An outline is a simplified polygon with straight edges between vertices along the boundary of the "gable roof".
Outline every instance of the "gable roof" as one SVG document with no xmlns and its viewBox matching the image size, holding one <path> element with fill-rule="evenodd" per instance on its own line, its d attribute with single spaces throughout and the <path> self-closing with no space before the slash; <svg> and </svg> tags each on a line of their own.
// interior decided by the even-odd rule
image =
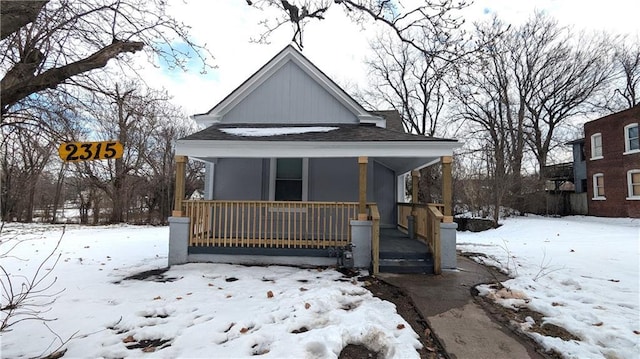
<svg viewBox="0 0 640 359">
<path fill-rule="evenodd" d="M 380 127 L 385 127 L 386 121 L 382 118 L 368 112 L 356 101 L 330 78 L 319 69 L 300 52 L 290 45 L 283 49 L 238 87 L 206 113 L 193 115 L 193 118 L 200 124 L 208 126 L 212 124 L 220 122 L 225 115 L 284 66 L 291 61 L 296 65 L 314 81 L 321 86 L 325 90 L 343 106 L 357 117 L 361 123 L 374 123 Z"/>
</svg>

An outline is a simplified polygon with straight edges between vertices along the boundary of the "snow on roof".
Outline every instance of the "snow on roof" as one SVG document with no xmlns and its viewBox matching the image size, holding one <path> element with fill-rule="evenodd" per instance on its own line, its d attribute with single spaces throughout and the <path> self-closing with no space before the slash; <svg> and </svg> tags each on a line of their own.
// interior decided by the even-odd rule
<svg viewBox="0 0 640 359">
<path fill-rule="evenodd" d="M 238 136 L 261 137 L 294 134 L 298 134 L 314 132 L 327 132 L 337 130 L 339 127 L 310 127 L 306 126 L 304 127 L 272 127 L 250 128 L 223 128 L 219 130 L 229 134 Z"/>
</svg>

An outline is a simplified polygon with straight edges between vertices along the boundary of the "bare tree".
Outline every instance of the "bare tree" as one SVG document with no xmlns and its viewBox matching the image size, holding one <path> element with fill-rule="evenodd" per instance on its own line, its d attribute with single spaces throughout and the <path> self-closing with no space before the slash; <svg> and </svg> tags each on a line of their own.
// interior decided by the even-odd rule
<svg viewBox="0 0 640 359">
<path fill-rule="evenodd" d="M 41 1 L 37 1 L 2 1 L 0 8 L 0 40 L 3 40 L 11 34 L 17 31 L 22 27 L 32 22 L 36 19 L 42 8 L 49 0 Z"/>
<path fill-rule="evenodd" d="M 613 98 L 609 102 L 608 111 L 619 111 L 626 108 L 631 108 L 640 105 L 640 38 L 637 38 L 633 41 L 626 39 L 622 39 L 616 46 L 614 58 L 614 63 L 616 74 L 616 78 L 614 82 Z"/>
<path fill-rule="evenodd" d="M 292 41 L 299 47 L 303 48 L 303 35 L 305 25 L 312 21 L 322 21 L 331 7 L 341 8 L 355 22 L 361 24 L 369 20 L 382 24 L 392 32 L 404 43 L 413 48 L 430 56 L 450 60 L 463 55 L 463 48 L 449 49 L 442 51 L 434 51 L 424 46 L 426 36 L 430 41 L 447 39 L 460 28 L 464 21 L 456 12 L 468 6 L 467 1 L 447 0 L 425 0 L 414 5 L 405 7 L 404 3 L 386 0 L 246 0 L 247 4 L 259 8 L 275 8 L 280 10 L 280 15 L 275 18 L 267 19 L 262 22 L 265 29 L 256 42 L 267 42 L 270 35 L 276 30 L 285 25 L 290 25 L 293 31 Z"/>
<path fill-rule="evenodd" d="M 149 136 L 148 149 L 145 153 L 146 172 L 144 176 L 146 180 L 144 196 L 148 213 L 147 220 L 150 224 L 156 221 L 163 223 L 171 215 L 175 185 L 175 150 L 174 141 L 198 130 L 194 122 L 190 120 L 179 110 L 168 107 L 163 112 L 163 117 L 159 117 L 154 121 L 153 130 Z M 186 169 L 186 182 L 185 186 L 187 195 L 197 188 L 202 188 L 203 184 L 201 176 L 203 164 L 199 162 L 190 161 Z"/>
<path fill-rule="evenodd" d="M 524 106 L 523 100 L 524 94 L 513 91 L 515 81 L 514 77 L 509 71 L 509 51 L 504 45 L 508 41 L 509 33 L 504 34 L 504 24 L 495 18 L 491 23 L 477 26 L 477 36 L 487 44 L 481 51 L 473 55 L 465 65 L 457 68 L 457 82 L 451 88 L 451 93 L 456 100 L 455 117 L 467 126 L 467 141 L 471 152 L 477 151 L 484 157 L 486 175 L 489 179 L 494 221 L 498 220 L 500 207 L 505 205 L 505 196 L 519 189 L 518 179 L 521 171 L 524 146 L 524 117 L 522 113 Z"/>
<path fill-rule="evenodd" d="M 9 121 L 11 112 L 20 110 L 19 102 L 35 93 L 64 84 L 67 80 L 81 74 L 104 67 L 112 59 L 124 60 L 120 64 L 127 65 L 125 54 L 145 50 L 150 57 L 161 56 L 170 66 L 185 67 L 185 59 L 195 54 L 205 66 L 208 53 L 204 48 L 192 42 L 188 32 L 188 27 L 166 14 L 166 2 L 162 0 L 61 0 L 30 3 L 2 0 L 2 9 L 13 7 L 13 11 L 2 11 L 3 30 L 0 45 L 0 64 L 6 72 L 0 83 L 2 122 Z M 186 52 L 176 47 L 177 43 L 186 45 L 190 50 Z"/>
<path fill-rule="evenodd" d="M 385 33 L 380 35 L 370 44 L 374 54 L 367 61 L 367 65 L 371 69 L 369 86 L 370 90 L 364 93 L 365 100 L 373 108 L 392 108 L 401 114 L 405 130 L 412 133 L 430 136 L 434 136 L 439 129 L 438 125 L 446 103 L 446 73 L 453 65 L 453 61 L 446 61 L 417 51 L 412 47 L 395 39 L 392 35 Z M 446 43 L 439 42 L 431 45 L 431 48 L 441 47 L 454 46 Z M 427 44 L 421 46 L 427 47 Z"/>
<path fill-rule="evenodd" d="M 117 140 L 124 146 L 125 152 L 124 156 L 116 160 L 84 162 L 79 165 L 80 171 L 88 175 L 93 186 L 100 188 L 111 201 L 111 213 L 109 221 L 113 223 L 123 222 L 132 196 L 133 183 L 138 181 L 144 166 L 144 159 L 150 134 L 153 130 L 152 122 L 156 116 L 160 115 L 157 110 L 165 104 L 168 99 L 166 93 L 146 89 L 137 82 L 131 82 L 123 84 L 117 83 L 113 84 L 88 79 L 83 83 L 76 83 L 77 86 L 83 86 L 87 89 L 88 101 L 93 105 L 85 110 L 91 115 L 84 120 L 94 125 L 100 140 Z"/>
<path fill-rule="evenodd" d="M 519 90 L 527 89 L 531 95 L 525 97 L 527 122 L 526 127 L 526 138 L 537 161 L 541 179 L 545 176 L 544 171 L 550 152 L 568 139 L 558 136 L 561 129 L 569 120 L 594 110 L 592 104 L 601 91 L 605 90 L 614 73 L 610 55 L 612 39 L 604 34 L 600 36 L 583 34 L 575 35 L 570 28 L 560 27 L 555 20 L 541 13 L 536 13 L 526 24 L 514 31 L 514 41 L 510 46 Z"/>
<path fill-rule="evenodd" d="M 0 150 L 2 154 L 1 166 L 2 178 L 2 216 L 3 220 L 14 219 L 20 221 L 31 222 L 34 214 L 37 184 L 46 168 L 53 153 L 53 145 L 50 138 L 44 133 L 28 127 L 3 128 Z"/>
</svg>

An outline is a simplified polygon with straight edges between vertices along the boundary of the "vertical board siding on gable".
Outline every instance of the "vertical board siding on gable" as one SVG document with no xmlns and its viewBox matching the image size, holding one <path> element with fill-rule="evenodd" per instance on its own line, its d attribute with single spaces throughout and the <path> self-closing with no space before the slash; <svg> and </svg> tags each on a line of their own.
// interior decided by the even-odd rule
<svg viewBox="0 0 640 359">
<path fill-rule="evenodd" d="M 255 159 L 243 158 L 221 158 L 216 165 L 215 171 L 214 194 L 214 199 L 219 200 L 252 200 L 254 201 L 263 199 L 262 190 L 263 165 L 263 160 L 259 158 Z"/>
<path fill-rule="evenodd" d="M 258 123 L 263 124 L 267 123 L 281 124 L 285 123 L 306 124 L 341 123 L 358 123 L 357 117 L 352 113 L 335 98 L 294 63 L 289 62 L 281 68 L 224 116 L 222 123 Z"/>
</svg>

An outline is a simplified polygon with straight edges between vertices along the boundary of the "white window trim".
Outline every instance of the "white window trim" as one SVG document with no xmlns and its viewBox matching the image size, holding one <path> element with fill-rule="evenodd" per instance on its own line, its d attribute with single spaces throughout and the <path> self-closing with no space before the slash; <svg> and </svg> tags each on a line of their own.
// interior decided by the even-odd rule
<svg viewBox="0 0 640 359">
<path fill-rule="evenodd" d="M 633 193 L 632 188 L 632 182 L 631 177 L 632 179 L 632 174 L 636 173 L 640 173 L 640 169 L 635 169 L 627 171 L 627 195 L 626 200 L 640 200 L 640 195 L 634 196 L 631 194 Z"/>
<path fill-rule="evenodd" d="M 601 133 L 596 133 L 592 135 L 591 134 L 591 139 L 590 143 L 591 147 L 591 156 L 590 160 L 598 160 L 604 158 L 602 154 L 598 156 L 594 156 L 595 151 L 595 147 L 594 138 L 596 137 L 600 137 L 601 147 L 601 151 L 603 154 L 603 148 L 604 146 Z"/>
<path fill-rule="evenodd" d="M 308 176 L 309 158 L 302 158 L 302 202 L 308 202 Z M 269 201 L 275 201 L 275 185 L 277 169 L 277 158 L 270 158 L 270 169 L 269 196 Z"/>
<path fill-rule="evenodd" d="M 640 148 L 638 149 L 631 150 L 630 147 L 630 140 L 628 132 L 628 129 L 632 127 L 639 127 L 640 132 L 640 128 L 638 123 L 633 123 L 626 125 L 624 128 L 625 147 L 625 151 L 622 155 L 626 155 L 640 152 Z"/>
<path fill-rule="evenodd" d="M 597 182 L 596 177 L 603 177 L 604 179 L 604 174 L 602 173 L 595 173 L 592 177 L 593 196 L 592 200 L 600 201 L 601 200 L 606 200 L 606 196 L 598 196 L 597 193 Z"/>
</svg>

